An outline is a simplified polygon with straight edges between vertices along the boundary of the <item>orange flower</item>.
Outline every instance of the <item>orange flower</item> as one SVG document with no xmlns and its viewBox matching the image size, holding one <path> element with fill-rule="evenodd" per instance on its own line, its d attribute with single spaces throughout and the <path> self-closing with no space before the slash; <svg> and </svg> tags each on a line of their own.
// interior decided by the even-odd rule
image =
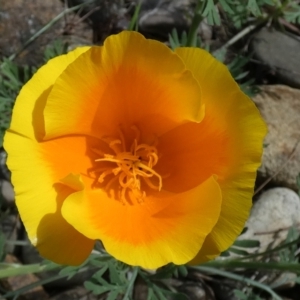
<svg viewBox="0 0 300 300">
<path fill-rule="evenodd" d="M 102 47 L 83 47 L 51 60 L 36 73 L 20 92 L 14 108 L 11 126 L 5 137 L 5 147 L 8 153 L 8 165 L 11 171 L 16 194 L 16 203 L 30 239 L 43 256 L 58 263 L 76 265 L 82 263 L 86 259 L 93 248 L 95 240 L 101 240 L 107 252 L 124 263 L 150 268 L 157 268 L 168 263 L 183 264 L 191 261 L 196 263 L 212 259 L 230 246 L 241 231 L 249 213 L 254 183 L 262 152 L 262 141 L 267 129 L 252 101 L 241 91 L 230 75 L 226 67 L 214 59 L 209 53 L 197 48 L 179 48 L 174 52 L 160 42 L 149 40 L 134 32 L 123 32 L 107 39 Z"/>
</svg>

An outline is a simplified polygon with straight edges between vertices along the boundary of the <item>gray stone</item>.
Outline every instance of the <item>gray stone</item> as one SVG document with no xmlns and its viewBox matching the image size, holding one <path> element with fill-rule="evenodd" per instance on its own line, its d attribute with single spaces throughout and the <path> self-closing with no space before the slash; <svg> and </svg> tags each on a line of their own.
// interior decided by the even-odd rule
<svg viewBox="0 0 300 300">
<path fill-rule="evenodd" d="M 286 188 L 273 188 L 261 194 L 259 198 L 252 208 L 250 217 L 246 224 L 247 231 L 237 239 L 242 240 L 257 240 L 261 243 L 258 249 L 247 249 L 248 251 L 259 252 L 263 252 L 270 248 L 274 248 L 281 243 L 286 240 L 288 231 L 293 226 L 299 228 L 300 224 L 300 197 L 293 191 Z"/>
<path fill-rule="evenodd" d="M 256 34 L 252 40 L 251 44 L 256 58 L 270 67 L 275 74 L 282 82 L 287 84 L 291 86 L 300 88 L 300 38 L 291 34 L 284 33 L 268 28 L 264 28 Z"/>
<path fill-rule="evenodd" d="M 2 179 L 10 180 L 11 175 L 9 170 L 8 169 L 6 164 L 7 156 L 6 152 L 4 150 L 0 150 L 0 179 L 4 178 Z"/>
<path fill-rule="evenodd" d="M 18 237 L 18 232 L 21 228 L 21 224 L 19 218 L 15 215 L 6 215 L 8 216 L 3 216 L 0 220 L 0 232 L 4 233 L 5 238 L 7 242 L 6 243 L 5 248 L 4 250 L 6 254 L 11 254 L 14 252 L 15 248 L 15 242 L 17 241 Z"/>
<path fill-rule="evenodd" d="M 262 166 L 259 171 L 259 175 L 266 179 L 272 177 L 272 181 L 278 186 L 283 186 L 291 188 L 296 191 L 298 190 L 296 182 L 296 177 L 300 172 L 300 90 L 281 85 L 276 85 L 272 86 L 261 86 L 261 93 L 253 98 L 268 126 L 268 134 L 265 140 L 266 146 L 264 150 Z"/>
<path fill-rule="evenodd" d="M 14 203 L 15 196 L 14 191 L 12 184 L 9 181 L 5 180 L 0 180 L 0 192 L 2 196 L 5 201 L 5 203 L 3 203 L 7 206 L 11 206 L 14 205 L 15 201 Z"/>
<path fill-rule="evenodd" d="M 207 300 L 206 294 L 205 290 L 201 284 L 202 283 L 189 282 L 185 282 L 178 288 L 178 292 L 179 292 L 186 295 L 190 300 Z"/>
<path fill-rule="evenodd" d="M 180 32 L 187 31 L 191 23 L 194 12 L 196 0 L 161 0 L 159 1 L 150 1 L 150 4 L 143 0 L 142 10 L 141 8 L 139 23 L 139 27 L 142 32 L 153 34 L 164 38 L 168 37 L 168 34 L 171 33 L 172 29 L 175 28 Z"/>
<path fill-rule="evenodd" d="M 300 197 L 293 191 L 286 188 L 273 188 L 261 194 L 258 200 L 253 206 L 250 217 L 246 224 L 247 230 L 244 234 L 239 237 L 238 240 L 257 240 L 260 242 L 260 246 L 256 248 L 249 248 L 246 250 L 250 253 L 261 253 L 274 248 L 286 240 L 289 229 L 293 227 L 300 229 Z M 288 271 L 286 272 L 273 272 L 263 273 L 265 272 L 256 273 L 256 276 L 276 290 L 280 290 L 293 287 L 297 278 L 297 274 Z M 272 260 L 279 261 L 280 259 L 276 253 L 272 255 Z M 259 257 L 258 260 L 263 258 Z"/>
<path fill-rule="evenodd" d="M 24 0 L 13 0 L 5 1 L 0 1 L 1 10 L 0 15 L 1 19 L 0 34 L 0 56 L 9 56 L 18 52 L 23 47 L 24 43 L 48 23 L 64 11 L 65 7 L 60 1 L 46 1 L 34 0 L 30 1 Z M 53 43 L 54 40 L 61 39 L 69 44 L 90 43 L 92 38 L 92 30 L 84 24 L 80 18 L 74 14 L 68 14 L 62 18 L 36 39 L 18 55 L 14 61 L 20 65 L 25 65 L 38 66 L 44 62 L 44 51 L 48 45 Z"/>
<path fill-rule="evenodd" d="M 53 297 L 51 297 L 51 300 L 78 300 L 76 299 L 85 300 L 95 300 L 106 299 L 106 296 L 101 296 L 101 297 L 93 295 L 90 291 L 87 291 L 84 287 L 80 286 L 78 286 L 63 292 Z"/>
</svg>

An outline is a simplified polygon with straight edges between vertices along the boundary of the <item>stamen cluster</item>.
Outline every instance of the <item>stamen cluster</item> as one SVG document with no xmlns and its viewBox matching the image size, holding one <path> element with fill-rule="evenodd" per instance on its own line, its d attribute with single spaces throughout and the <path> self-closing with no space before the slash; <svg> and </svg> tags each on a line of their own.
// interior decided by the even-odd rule
<svg viewBox="0 0 300 300">
<path fill-rule="evenodd" d="M 120 139 L 108 138 L 103 139 L 108 145 L 113 150 L 114 154 L 103 154 L 103 158 L 96 159 L 96 162 L 110 162 L 117 165 L 112 167 L 97 169 L 100 174 L 97 178 L 98 183 L 103 183 L 109 175 L 111 177 L 105 185 L 105 189 L 115 197 L 115 190 L 111 187 L 117 180 L 119 187 L 117 191 L 117 198 L 124 202 L 135 202 L 142 203 L 147 193 L 142 188 L 142 182 L 146 183 L 147 186 L 155 190 L 161 190 L 162 186 L 162 178 L 153 168 L 157 163 L 159 158 L 157 150 L 155 146 L 151 146 L 143 143 L 139 145 L 139 137 L 140 135 L 138 130 L 135 126 L 131 128 L 137 133 L 129 150 L 126 149 L 125 137 L 121 130 L 119 130 Z M 157 177 L 158 181 L 158 184 L 153 183 L 152 177 Z"/>
</svg>

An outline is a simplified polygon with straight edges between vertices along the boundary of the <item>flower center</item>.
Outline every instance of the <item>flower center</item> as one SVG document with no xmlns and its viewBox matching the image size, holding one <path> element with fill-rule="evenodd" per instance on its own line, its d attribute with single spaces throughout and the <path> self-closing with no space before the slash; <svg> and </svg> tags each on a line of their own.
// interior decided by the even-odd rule
<svg viewBox="0 0 300 300">
<path fill-rule="evenodd" d="M 120 199 L 122 203 L 129 202 L 133 203 L 137 201 L 139 203 L 143 202 L 146 195 L 146 192 L 142 190 L 142 184 L 143 182 L 152 189 L 161 191 L 162 185 L 162 178 L 153 168 L 157 163 L 159 158 L 157 150 L 155 146 L 141 143 L 139 145 L 139 139 L 140 133 L 136 126 L 132 127 L 136 134 L 130 149 L 126 149 L 125 138 L 121 130 L 119 130 L 120 139 L 108 138 L 103 138 L 102 140 L 107 143 L 109 147 L 113 150 L 114 154 L 102 154 L 103 158 L 96 159 L 95 162 L 109 162 L 115 164 L 111 167 L 103 168 L 94 171 L 98 172 L 97 181 L 102 184 L 106 179 L 107 181 L 105 188 L 115 198 Z M 118 195 L 115 194 L 115 190 L 110 188 L 116 182 L 118 182 Z M 154 178 L 155 183 L 152 182 Z M 100 151 L 94 151 L 98 153 Z"/>
</svg>

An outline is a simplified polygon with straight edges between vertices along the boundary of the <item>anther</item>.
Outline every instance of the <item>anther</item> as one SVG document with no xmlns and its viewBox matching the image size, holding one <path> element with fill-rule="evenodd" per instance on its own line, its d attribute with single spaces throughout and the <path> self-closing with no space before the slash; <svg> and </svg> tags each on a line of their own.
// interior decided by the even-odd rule
<svg viewBox="0 0 300 300">
<path fill-rule="evenodd" d="M 118 165 L 110 168 L 101 168 L 101 173 L 97 178 L 98 183 L 103 183 L 106 178 L 110 177 L 108 182 L 105 186 L 105 188 L 110 195 L 115 195 L 111 188 L 117 181 L 119 184 L 119 189 L 118 193 L 120 202 L 125 203 L 127 199 L 129 202 L 133 202 L 134 198 L 138 203 L 142 203 L 146 195 L 145 191 L 141 190 L 143 182 L 152 189 L 161 191 L 162 187 L 162 178 L 153 168 L 157 163 L 159 158 L 156 147 L 152 145 L 143 144 L 139 144 L 140 133 L 137 127 L 133 126 L 132 128 L 135 133 L 135 137 L 130 147 L 130 151 L 126 151 L 125 136 L 119 128 L 119 133 L 120 139 L 114 139 L 106 137 L 103 139 L 114 152 L 116 154 L 101 154 L 102 158 L 95 159 L 96 162 L 104 162 L 113 163 Z M 150 178 L 158 178 L 158 184 L 154 184 Z M 93 151 L 98 153 L 101 151 Z"/>
</svg>

